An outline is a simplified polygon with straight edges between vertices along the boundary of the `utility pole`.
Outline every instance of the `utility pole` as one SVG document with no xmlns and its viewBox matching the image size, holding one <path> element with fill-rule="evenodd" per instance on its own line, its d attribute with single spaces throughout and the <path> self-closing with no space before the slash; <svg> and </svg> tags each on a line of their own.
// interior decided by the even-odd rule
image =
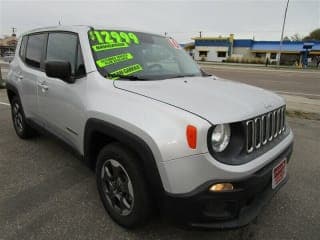
<svg viewBox="0 0 320 240">
<path fill-rule="evenodd" d="M 289 1 L 290 0 L 287 0 L 285 11 L 284 17 L 283 21 L 282 30 L 281 36 L 279 49 L 278 56 L 277 66 L 280 66 L 281 54 L 282 48 L 283 38 L 285 25 L 287 12 Z"/>
<path fill-rule="evenodd" d="M 16 36 L 15 30 L 17 29 L 14 27 L 10 28 L 12 29 L 12 36 Z"/>
<path fill-rule="evenodd" d="M 202 36 L 202 31 L 199 31 L 199 35 L 201 39 Z"/>
</svg>

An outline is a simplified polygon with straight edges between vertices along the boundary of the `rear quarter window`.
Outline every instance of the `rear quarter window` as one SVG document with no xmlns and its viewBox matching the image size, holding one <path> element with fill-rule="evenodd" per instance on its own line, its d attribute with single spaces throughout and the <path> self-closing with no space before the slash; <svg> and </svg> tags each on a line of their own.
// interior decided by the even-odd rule
<svg viewBox="0 0 320 240">
<path fill-rule="evenodd" d="M 22 59 L 24 59 L 26 51 L 27 42 L 28 38 L 28 36 L 24 36 L 22 39 L 20 47 L 19 54 Z"/>
</svg>

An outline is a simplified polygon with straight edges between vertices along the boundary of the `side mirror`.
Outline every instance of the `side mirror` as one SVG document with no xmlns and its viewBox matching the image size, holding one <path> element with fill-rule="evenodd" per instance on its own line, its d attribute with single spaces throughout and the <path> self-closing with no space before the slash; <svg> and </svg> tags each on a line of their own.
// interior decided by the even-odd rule
<svg viewBox="0 0 320 240">
<path fill-rule="evenodd" d="M 74 83 L 74 79 L 72 78 L 71 77 L 71 66 L 70 62 L 62 61 L 49 61 L 45 63 L 45 72 L 48 77 L 58 78 L 68 83 Z"/>
</svg>

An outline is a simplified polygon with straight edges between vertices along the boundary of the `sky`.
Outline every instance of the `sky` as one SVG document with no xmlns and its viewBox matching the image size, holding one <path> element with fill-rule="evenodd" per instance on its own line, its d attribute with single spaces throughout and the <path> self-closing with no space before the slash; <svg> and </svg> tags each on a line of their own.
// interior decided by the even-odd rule
<svg viewBox="0 0 320 240">
<path fill-rule="evenodd" d="M 64 25 L 98 25 L 136 29 L 161 34 L 167 33 L 181 43 L 190 42 L 192 37 L 200 35 L 198 31 L 202 31 L 202 36 L 226 36 L 233 32 L 236 38 L 247 38 L 259 40 L 279 40 L 281 35 L 282 21 L 287 0 L 232 0 L 190 1 L 186 0 L 174 1 L 150 1 L 120 1 L 97 0 L 77 1 L 73 0 L 65 1 L 58 0 L 54 1 L 34 1 L 0 0 L 0 38 L 5 34 L 11 34 L 11 28 L 15 26 L 17 35 L 34 28 L 57 25 L 59 21 Z M 290 0 L 288 10 L 284 36 L 291 36 L 296 33 L 305 36 L 313 30 L 320 27 L 320 0 Z"/>
</svg>

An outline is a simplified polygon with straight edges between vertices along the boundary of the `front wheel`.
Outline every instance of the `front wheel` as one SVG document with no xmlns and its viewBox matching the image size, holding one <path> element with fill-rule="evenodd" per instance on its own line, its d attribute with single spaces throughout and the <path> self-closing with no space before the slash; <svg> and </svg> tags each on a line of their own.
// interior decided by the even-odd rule
<svg viewBox="0 0 320 240">
<path fill-rule="evenodd" d="M 100 196 L 105 208 L 109 214 L 118 224 L 128 228 L 133 228 L 141 225 L 147 221 L 151 211 L 150 203 L 145 180 L 140 169 L 138 160 L 135 155 L 128 149 L 117 143 L 113 143 L 106 146 L 102 149 L 98 156 L 96 168 L 97 185 Z"/>
</svg>

